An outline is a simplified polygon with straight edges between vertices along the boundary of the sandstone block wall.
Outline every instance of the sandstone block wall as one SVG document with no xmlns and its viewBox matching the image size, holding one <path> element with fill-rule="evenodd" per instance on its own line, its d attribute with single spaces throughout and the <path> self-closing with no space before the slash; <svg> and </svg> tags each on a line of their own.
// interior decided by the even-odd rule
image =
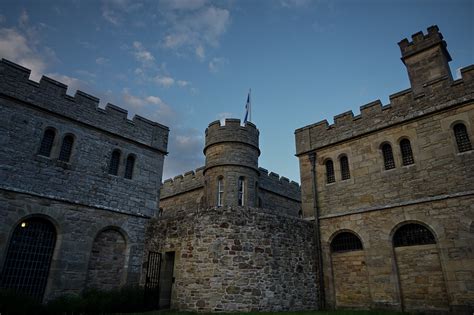
<svg viewBox="0 0 474 315">
<path fill-rule="evenodd" d="M 468 312 L 474 308 L 474 222 L 474 195 L 469 195 L 413 205 L 389 208 L 383 210 L 321 218 L 321 235 L 323 251 L 323 261 L 326 295 L 329 306 L 341 308 L 381 308 L 415 310 L 450 310 L 456 313 Z M 417 223 L 425 225 L 432 231 L 436 239 L 436 244 L 393 248 L 393 235 L 398 226 L 406 223 Z M 332 237 L 340 231 L 349 231 L 355 233 L 362 241 L 363 251 L 344 253 L 331 253 L 330 244 Z M 340 281 L 350 274 L 351 281 Z M 352 256 L 351 259 L 344 259 L 346 255 Z M 365 263 L 366 272 L 362 269 Z"/>
<path fill-rule="evenodd" d="M 175 280 L 172 290 L 171 308 L 186 311 L 263 311 L 308 310 L 317 308 L 317 296 L 312 223 L 293 217 L 276 215 L 256 208 L 234 208 L 221 207 L 189 212 L 173 218 L 153 219 L 147 231 L 147 250 L 176 253 L 174 272 Z"/>
</svg>

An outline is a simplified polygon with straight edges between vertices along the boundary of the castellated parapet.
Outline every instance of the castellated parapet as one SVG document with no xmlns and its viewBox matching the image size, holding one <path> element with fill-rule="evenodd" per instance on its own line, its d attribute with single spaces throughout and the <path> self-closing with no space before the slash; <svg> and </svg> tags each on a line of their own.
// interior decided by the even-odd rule
<svg viewBox="0 0 474 315">
<path fill-rule="evenodd" d="M 424 85 L 423 94 L 414 95 L 412 88 L 390 95 L 390 104 L 382 105 L 381 101 L 377 100 L 360 107 L 360 115 L 354 116 L 352 111 L 345 112 L 334 117 L 334 124 L 329 125 L 328 121 L 324 120 L 295 130 L 296 148 L 296 154 L 298 155 L 352 138 L 374 132 L 405 121 L 409 121 L 443 109 L 447 109 L 473 99 L 474 73 L 474 64 L 461 69 L 461 79 L 451 81 L 447 76 Z M 433 102 L 434 98 L 441 101 Z"/>
<path fill-rule="evenodd" d="M 98 107 L 99 99 L 78 89 L 73 97 L 66 94 L 68 86 L 43 75 L 39 83 L 29 80 L 30 70 L 7 60 L 3 58 L 0 62 L 0 91 L 4 96 L 18 99 L 48 112 L 56 113 L 77 121 L 145 145 L 166 153 L 169 129 L 170 128 L 137 115 L 131 120 L 127 119 L 128 112 L 124 109 L 109 103 L 102 109 Z"/>
<path fill-rule="evenodd" d="M 265 190 L 275 193 L 279 194 L 288 198 L 292 198 L 296 201 L 300 201 L 301 195 L 300 185 L 297 182 L 291 181 L 287 178 L 276 173 L 272 172 L 269 173 L 265 168 L 259 167 L 260 176 L 259 177 L 259 188 Z"/>
</svg>

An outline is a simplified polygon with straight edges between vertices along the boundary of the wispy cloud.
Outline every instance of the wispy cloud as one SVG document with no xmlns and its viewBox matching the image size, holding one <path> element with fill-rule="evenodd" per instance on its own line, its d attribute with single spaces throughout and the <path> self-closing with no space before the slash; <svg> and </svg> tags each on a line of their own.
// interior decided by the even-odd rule
<svg viewBox="0 0 474 315">
<path fill-rule="evenodd" d="M 212 5 L 207 5 L 205 1 L 200 2 L 197 4 L 193 5 L 184 1 L 176 5 L 172 6 L 173 10 L 167 12 L 164 15 L 168 28 L 165 36 L 161 43 L 162 47 L 167 49 L 184 50 L 192 51 L 198 59 L 203 60 L 206 55 L 206 47 L 210 46 L 214 47 L 219 45 L 220 38 L 226 31 L 230 23 L 230 12 L 226 9 L 216 7 Z"/>
<path fill-rule="evenodd" d="M 97 57 L 95 61 L 96 63 L 96 64 L 100 65 L 104 65 L 108 63 L 109 61 L 110 60 L 104 57 L 98 57 L 98 59 Z"/>
<path fill-rule="evenodd" d="M 215 73 L 219 72 L 222 67 L 226 64 L 228 63 L 227 59 L 220 57 L 215 57 L 210 61 L 209 62 L 208 67 L 210 72 Z"/>
<path fill-rule="evenodd" d="M 160 75 L 158 75 L 154 77 L 153 81 L 160 86 L 164 87 L 168 87 L 172 86 L 175 82 L 175 81 L 172 77 Z"/>
<path fill-rule="evenodd" d="M 125 106 L 133 112 L 150 118 L 151 119 L 167 125 L 174 124 L 177 118 L 177 114 L 171 106 L 166 103 L 159 97 L 154 95 L 142 96 L 137 96 L 130 93 L 129 89 L 125 88 L 122 92 L 122 100 Z"/>
<path fill-rule="evenodd" d="M 145 64 L 154 62 L 155 59 L 153 55 L 150 51 L 146 50 L 142 43 L 138 41 L 134 41 L 136 42 L 133 42 L 134 54 L 136 60 L 140 62 Z"/>
<path fill-rule="evenodd" d="M 291 8 L 298 8 L 305 7 L 311 4 L 312 2 L 312 0 L 280 0 L 280 4 L 282 7 Z"/>
<path fill-rule="evenodd" d="M 127 14 L 143 7 L 143 4 L 139 2 L 130 0 L 102 0 L 102 16 L 106 21 L 115 26 L 118 26 L 122 24 Z"/>
</svg>

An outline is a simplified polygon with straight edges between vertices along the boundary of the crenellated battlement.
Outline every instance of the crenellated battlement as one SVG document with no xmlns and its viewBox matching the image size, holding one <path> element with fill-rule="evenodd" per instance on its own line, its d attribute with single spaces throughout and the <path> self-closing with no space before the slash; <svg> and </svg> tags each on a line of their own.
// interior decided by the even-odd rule
<svg viewBox="0 0 474 315">
<path fill-rule="evenodd" d="M 160 198 L 164 198 L 203 187 L 204 185 L 204 177 L 203 175 L 204 167 L 200 167 L 192 171 L 189 171 L 183 174 L 178 175 L 171 179 L 171 178 L 164 181 L 161 187 L 161 193 Z"/>
<path fill-rule="evenodd" d="M 452 60 L 449 54 L 446 49 L 447 45 L 443 39 L 443 35 L 439 31 L 438 26 L 434 25 L 427 28 L 427 33 L 425 36 L 421 31 L 416 33 L 411 36 L 412 41 L 411 42 L 406 38 L 402 40 L 398 43 L 402 54 L 402 60 L 408 57 L 418 53 L 431 47 L 440 44 L 447 55 L 448 62 Z"/>
<path fill-rule="evenodd" d="M 51 78 L 43 76 L 39 83 L 29 80 L 31 70 L 2 58 L 0 62 L 0 96 L 13 98 L 46 111 L 52 112 L 87 125 L 121 136 L 165 152 L 167 147 L 169 128 L 165 126 L 137 115 L 131 120 L 127 119 L 128 111 L 112 104 L 107 104 L 104 109 L 99 108 L 99 99 L 78 89 L 73 97 L 66 94 L 68 86 Z"/>
<path fill-rule="evenodd" d="M 241 125 L 240 119 L 235 119 L 229 118 L 225 119 L 225 123 L 221 125 L 221 122 L 218 120 L 211 123 L 209 125 L 205 132 L 205 140 L 204 155 L 207 148 L 212 145 L 225 142 L 239 142 L 248 144 L 254 147 L 258 150 L 259 144 L 259 131 L 255 125 L 250 122 L 246 122 L 245 125 Z"/>
<path fill-rule="evenodd" d="M 412 89 L 404 90 L 390 96 L 390 103 L 383 106 L 380 100 L 374 101 L 360 107 L 360 115 L 354 116 L 352 111 L 345 112 L 334 117 L 334 123 L 329 125 L 327 119 L 295 130 L 296 150 L 297 155 L 361 135 L 424 115 L 468 101 L 474 100 L 474 64 L 461 69 L 461 79 L 453 81 L 445 77 L 430 82 L 424 85 L 423 94 L 414 94 Z"/>
<path fill-rule="evenodd" d="M 299 184 L 293 181 L 291 181 L 287 178 L 273 172 L 268 172 L 268 170 L 261 167 L 259 167 L 259 174 L 260 172 L 259 181 L 259 188 L 276 193 L 283 196 L 291 198 L 295 200 L 301 200 L 301 189 Z"/>
</svg>

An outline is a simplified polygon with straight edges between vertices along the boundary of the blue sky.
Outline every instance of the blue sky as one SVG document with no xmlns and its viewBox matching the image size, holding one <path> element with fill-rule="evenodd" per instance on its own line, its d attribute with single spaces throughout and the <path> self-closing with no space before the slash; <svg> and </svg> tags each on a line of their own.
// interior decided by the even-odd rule
<svg viewBox="0 0 474 315">
<path fill-rule="evenodd" d="M 425 1 L 410 0 L 404 1 L 310 1 L 306 0 L 240 1 L 235 0 L 209 1 L 205 0 L 139 1 L 124 0 L 20 1 L 5 0 L 0 3 L 0 57 L 9 59 L 33 70 L 32 79 L 37 81 L 43 73 L 69 85 L 68 93 L 73 95 L 77 88 L 100 98 L 102 107 L 109 102 L 128 109 L 131 118 L 135 112 L 170 127 L 169 155 L 165 159 L 164 179 L 203 165 L 204 130 L 210 122 L 226 117 L 243 118 L 248 89 L 252 88 L 252 119 L 260 130 L 260 166 L 299 182 L 299 172 L 294 143 L 294 129 L 325 119 L 331 123 L 333 116 L 348 110 L 358 114 L 360 106 L 377 99 L 387 104 L 389 95 L 410 87 L 397 42 L 434 24 L 438 25 L 446 40 L 453 60 L 450 65 L 455 78 L 458 69 L 473 64 L 474 51 L 473 0 Z"/>
</svg>

